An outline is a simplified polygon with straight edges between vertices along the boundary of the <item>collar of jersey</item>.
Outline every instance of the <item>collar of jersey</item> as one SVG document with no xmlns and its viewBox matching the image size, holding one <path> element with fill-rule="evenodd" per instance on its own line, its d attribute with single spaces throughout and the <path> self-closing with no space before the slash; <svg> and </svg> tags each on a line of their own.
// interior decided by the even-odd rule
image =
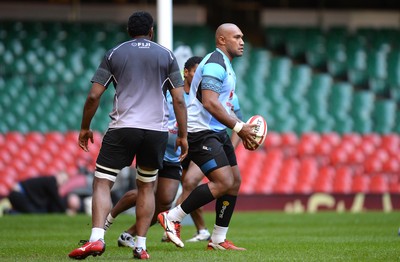
<svg viewBox="0 0 400 262">
<path fill-rule="evenodd" d="M 223 56 L 225 60 L 229 61 L 229 58 L 225 55 L 223 51 L 218 48 L 216 48 L 216 51 L 220 52 Z"/>
</svg>

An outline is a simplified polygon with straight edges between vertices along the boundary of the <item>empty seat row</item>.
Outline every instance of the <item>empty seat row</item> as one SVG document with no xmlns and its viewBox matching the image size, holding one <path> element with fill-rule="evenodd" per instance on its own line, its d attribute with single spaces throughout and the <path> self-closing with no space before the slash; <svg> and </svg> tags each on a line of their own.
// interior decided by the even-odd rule
<svg viewBox="0 0 400 262">
<path fill-rule="evenodd" d="M 278 133 L 270 132 L 267 137 L 264 146 L 255 151 L 248 151 L 241 145 L 236 149 L 238 163 L 242 176 L 241 194 L 256 193 L 299 193 L 322 192 L 352 193 L 356 192 L 375 193 L 391 192 L 400 194 L 400 158 L 398 152 L 400 145 L 400 136 L 396 134 L 380 135 L 375 133 L 366 135 L 352 134 L 340 135 L 336 133 L 322 134 L 310 132 L 299 136 L 294 133 Z M 24 179 L 41 175 L 54 174 L 61 171 L 65 171 L 71 176 L 77 175 L 82 167 L 93 171 L 97 155 L 101 144 L 102 135 L 99 131 L 94 133 L 94 144 L 89 144 L 90 152 L 85 152 L 77 146 L 78 131 L 50 132 L 46 133 L 34 132 L 25 133 L 11 132 L 0 135 L 0 194 L 11 189 L 16 182 Z"/>
<path fill-rule="evenodd" d="M 270 27 L 265 29 L 265 34 L 269 48 L 282 54 L 288 55 L 297 61 L 304 62 L 319 70 L 325 71 L 332 75 L 333 77 L 350 81 L 353 85 L 367 87 L 382 96 L 391 97 L 399 101 L 400 77 L 400 30 L 396 29 L 361 29 L 350 32 L 347 28 L 331 28 L 324 30 L 317 28 L 289 27 Z"/>
<path fill-rule="evenodd" d="M 241 145 L 237 150 L 238 163 L 243 179 L 241 193 L 292 193 L 326 192 L 331 193 L 355 193 L 359 192 L 370 193 L 376 193 L 389 192 L 398 193 L 400 189 L 400 159 L 397 152 L 400 145 L 400 136 L 396 134 L 390 134 L 382 136 L 378 134 L 372 134 L 362 135 L 355 133 L 341 136 L 336 133 L 319 134 L 311 132 L 298 136 L 294 133 L 269 133 L 265 142 L 264 149 L 251 152 L 246 150 Z"/>
</svg>

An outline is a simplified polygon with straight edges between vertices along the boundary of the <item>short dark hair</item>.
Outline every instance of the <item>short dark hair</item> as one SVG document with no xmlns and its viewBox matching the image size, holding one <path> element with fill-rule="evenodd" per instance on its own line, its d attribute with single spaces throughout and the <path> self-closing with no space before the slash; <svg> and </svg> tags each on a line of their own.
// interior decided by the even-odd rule
<svg viewBox="0 0 400 262">
<path fill-rule="evenodd" d="M 134 13 L 129 17 L 127 29 L 130 36 L 132 37 L 144 35 L 148 35 L 150 31 L 153 26 L 153 17 L 147 12 L 143 11 L 139 11 Z"/>
<path fill-rule="evenodd" d="M 190 58 L 185 62 L 184 67 L 184 68 L 189 70 L 195 66 L 196 64 L 200 64 L 201 60 L 202 62 L 202 57 L 196 56 L 194 56 Z"/>
</svg>

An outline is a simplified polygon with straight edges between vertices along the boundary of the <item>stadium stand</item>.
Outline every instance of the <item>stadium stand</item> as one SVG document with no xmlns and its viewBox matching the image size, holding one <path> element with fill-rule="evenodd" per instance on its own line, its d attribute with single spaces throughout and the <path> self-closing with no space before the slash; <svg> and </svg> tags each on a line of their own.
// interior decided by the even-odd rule
<svg viewBox="0 0 400 262">
<path fill-rule="evenodd" d="M 233 61 L 238 83 L 237 89 L 245 119 L 258 113 L 266 117 L 270 131 L 264 146 L 256 151 L 250 152 L 239 146 L 237 150 L 239 164 L 243 177 L 242 194 L 298 193 L 305 194 L 312 192 L 347 193 L 363 192 L 368 193 L 400 192 L 400 158 L 397 151 L 400 145 L 400 115 L 399 111 L 400 93 L 400 32 L 396 30 L 372 29 L 360 29 L 350 33 L 346 28 L 338 27 L 324 31 L 318 28 L 282 28 L 273 27 L 265 29 L 267 48 L 254 47 L 247 42 L 244 57 Z M 113 45 L 126 39 L 123 25 L 110 23 L 26 22 L 0 21 L 0 112 L 2 116 L 0 127 L 0 195 L 4 196 L 16 181 L 41 174 L 46 175 L 65 169 L 72 177 L 77 171 L 77 163 L 84 153 L 76 144 L 82 108 L 90 83 L 91 77 L 105 51 Z M 213 33 L 208 28 L 197 26 L 177 26 L 174 30 L 174 45 L 188 44 L 196 55 L 203 55 L 213 48 Z M 92 169 L 100 144 L 102 131 L 106 129 L 113 92 L 107 92 L 92 124 L 95 135 L 95 144 L 91 146 Z"/>
</svg>

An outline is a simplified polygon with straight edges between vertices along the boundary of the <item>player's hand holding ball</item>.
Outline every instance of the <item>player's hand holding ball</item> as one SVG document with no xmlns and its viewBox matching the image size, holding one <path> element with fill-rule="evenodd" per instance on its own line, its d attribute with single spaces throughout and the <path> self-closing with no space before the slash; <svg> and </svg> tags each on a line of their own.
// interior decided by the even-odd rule
<svg viewBox="0 0 400 262">
<path fill-rule="evenodd" d="M 243 144 L 245 148 L 252 151 L 257 149 L 261 145 L 264 143 L 267 133 L 267 123 L 265 119 L 261 116 L 259 115 L 254 115 L 244 124 L 239 132 L 237 132 L 240 137 L 241 137 Z M 234 130 L 235 132 L 235 128 L 238 126 L 235 126 Z"/>
</svg>

